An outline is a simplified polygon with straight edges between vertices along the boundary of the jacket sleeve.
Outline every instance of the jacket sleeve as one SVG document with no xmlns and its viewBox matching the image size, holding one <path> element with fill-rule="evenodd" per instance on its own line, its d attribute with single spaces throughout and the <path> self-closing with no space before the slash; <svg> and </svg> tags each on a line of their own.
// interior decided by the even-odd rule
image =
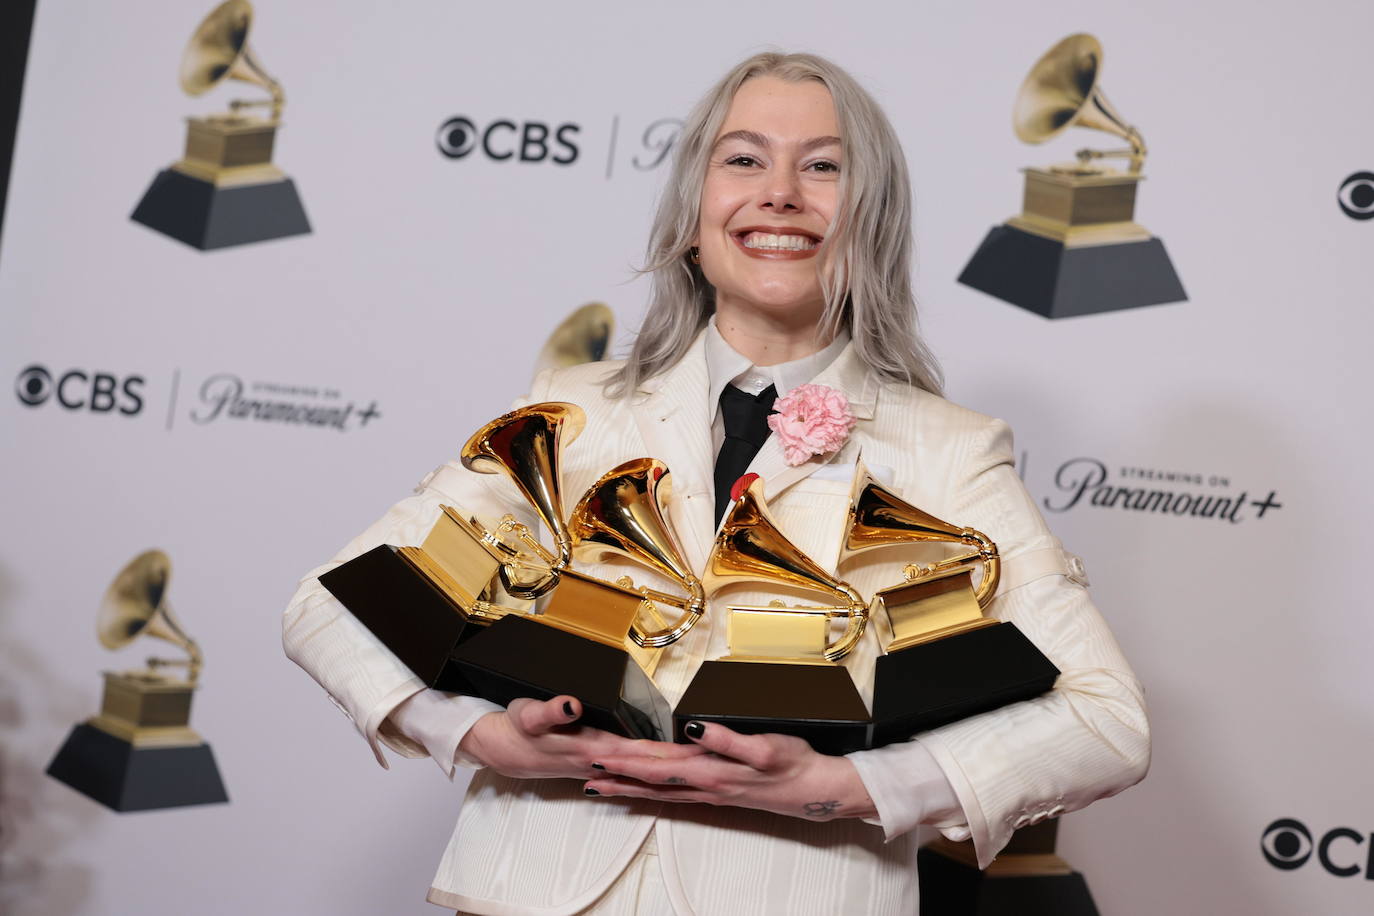
<svg viewBox="0 0 1374 916">
<path fill-rule="evenodd" d="M 379 745 L 384 744 L 405 757 L 425 757 L 426 748 L 394 727 L 386 717 L 399 704 L 426 686 L 320 584 L 318 576 L 379 545 L 412 546 L 421 544 L 440 514 L 442 505 L 451 505 L 490 522 L 510 512 L 533 527 L 533 515 L 515 487 L 504 476 L 473 473 L 452 460 L 426 476 L 412 495 L 395 504 L 386 514 L 337 553 L 329 562 L 307 573 L 283 615 L 283 645 L 286 655 L 319 683 L 331 701 L 351 720 L 370 745 L 381 766 L 389 767 Z M 537 378 L 531 398 L 518 400 L 516 406 L 540 399 L 549 382 L 547 373 Z M 456 697 L 453 703 L 471 705 L 473 714 L 491 707 L 474 698 Z"/>
<path fill-rule="evenodd" d="M 981 418 L 955 442 L 966 451 L 954 463 L 948 492 L 955 493 L 951 521 L 983 530 L 997 543 L 1004 562 L 1003 582 L 987 613 L 1015 625 L 1062 670 L 1052 690 L 1037 699 L 1013 704 L 919 734 L 914 741 L 869 752 L 868 767 L 902 768 L 906 754 L 929 753 L 940 766 L 958 798 L 962 813 L 934 822 L 950 840 L 972 839 L 980 868 L 986 868 L 1018 828 L 1067 813 L 1124 790 L 1144 777 L 1150 758 L 1149 730 L 1143 692 L 1107 625 L 1089 598 L 1081 565 L 1051 533 L 1012 466 L 1012 434 L 1004 423 Z M 884 813 L 883 824 L 889 835 L 915 826 L 915 821 L 891 823 Z M 899 808 L 920 813 L 921 805 L 912 803 Z"/>
</svg>

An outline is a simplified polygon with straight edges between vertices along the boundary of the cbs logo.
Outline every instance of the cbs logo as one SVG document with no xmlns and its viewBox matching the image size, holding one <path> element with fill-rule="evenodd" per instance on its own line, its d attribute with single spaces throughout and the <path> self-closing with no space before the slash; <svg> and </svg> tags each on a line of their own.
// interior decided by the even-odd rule
<svg viewBox="0 0 1374 916">
<path fill-rule="evenodd" d="M 579 151 L 575 139 L 581 128 L 576 123 L 566 123 L 553 127 L 539 121 L 526 121 L 520 124 L 506 119 L 495 120 L 481 129 L 468 117 L 453 117 L 443 123 L 436 133 L 436 145 L 443 155 L 452 159 L 463 159 L 479 147 L 487 158 L 497 161 L 514 160 L 533 163 L 548 161 L 561 165 L 570 165 L 578 159 Z"/>
<path fill-rule="evenodd" d="M 1356 172 L 1345 179 L 1338 191 L 1338 203 L 1345 214 L 1353 219 L 1364 220 L 1374 218 L 1374 172 Z"/>
<path fill-rule="evenodd" d="M 1369 848 L 1363 852 L 1357 848 L 1367 840 L 1364 835 L 1350 828 L 1338 827 L 1328 831 L 1314 844 L 1312 834 L 1302 822 L 1288 818 L 1274 820 L 1265 830 L 1261 839 L 1261 850 L 1266 860 L 1275 868 L 1287 871 L 1298 869 L 1310 859 L 1315 851 L 1319 862 L 1328 873 L 1340 877 L 1352 877 L 1363 871 L 1367 879 L 1374 880 L 1374 835 L 1369 836 Z"/>
<path fill-rule="evenodd" d="M 98 372 L 90 373 L 77 369 L 68 370 L 56 378 L 42 365 L 34 364 L 22 369 L 16 380 L 15 391 L 20 402 L 29 407 L 38 407 L 51 398 L 67 410 L 87 410 L 98 413 L 107 413 L 113 410 L 127 416 L 138 415 L 144 406 L 141 389 L 145 382 L 143 376 L 131 375 L 121 378 L 108 373 Z"/>
</svg>

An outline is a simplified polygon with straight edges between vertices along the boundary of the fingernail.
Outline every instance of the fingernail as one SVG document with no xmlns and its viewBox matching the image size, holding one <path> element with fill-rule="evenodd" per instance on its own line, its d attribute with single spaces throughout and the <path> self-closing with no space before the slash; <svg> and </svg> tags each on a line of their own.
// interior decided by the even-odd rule
<svg viewBox="0 0 1374 916">
<path fill-rule="evenodd" d="M 601 795 L 601 793 L 595 789 L 589 786 L 584 788 L 584 795 L 591 797 L 597 797 Z"/>
<path fill-rule="evenodd" d="M 589 765 L 594 769 L 599 770 L 606 770 L 605 766 L 599 763 L 594 762 Z"/>
<path fill-rule="evenodd" d="M 703 723 L 696 721 L 690 721 L 685 725 L 684 730 L 685 735 L 692 739 L 699 739 L 704 736 L 705 727 Z"/>
<path fill-rule="evenodd" d="M 575 712 L 570 702 L 565 701 L 563 708 L 564 713 L 567 717 L 572 718 L 575 716 Z"/>
</svg>

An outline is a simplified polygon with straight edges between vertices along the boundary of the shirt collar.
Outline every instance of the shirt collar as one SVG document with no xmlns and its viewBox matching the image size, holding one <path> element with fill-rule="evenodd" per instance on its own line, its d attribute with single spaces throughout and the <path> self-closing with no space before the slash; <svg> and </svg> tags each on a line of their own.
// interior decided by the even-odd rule
<svg viewBox="0 0 1374 916">
<path fill-rule="evenodd" d="M 850 339 L 849 333 L 842 327 L 831 343 L 816 353 L 795 360 L 766 367 L 757 367 L 745 356 L 734 350 L 717 329 L 715 316 L 711 315 L 705 333 L 705 354 L 710 387 L 709 394 L 713 420 L 719 408 L 720 395 L 726 386 L 732 384 L 750 394 L 756 395 L 770 385 L 774 385 L 780 397 L 797 386 L 808 383 L 828 367 L 844 349 Z"/>
</svg>

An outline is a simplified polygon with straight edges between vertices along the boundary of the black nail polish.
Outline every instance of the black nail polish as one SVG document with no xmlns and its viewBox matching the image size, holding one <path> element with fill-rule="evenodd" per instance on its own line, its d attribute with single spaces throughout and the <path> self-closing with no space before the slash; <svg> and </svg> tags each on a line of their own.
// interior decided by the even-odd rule
<svg viewBox="0 0 1374 916">
<path fill-rule="evenodd" d="M 684 732 L 687 737 L 693 739 L 698 739 L 703 738 L 705 727 L 701 722 L 695 721 L 689 721 L 684 728 Z"/>
<path fill-rule="evenodd" d="M 601 793 L 595 789 L 590 787 L 584 787 L 584 795 L 591 797 L 598 797 Z"/>
<path fill-rule="evenodd" d="M 594 762 L 589 765 L 594 769 L 603 771 L 606 769 L 604 765 Z"/>
<path fill-rule="evenodd" d="M 565 701 L 563 705 L 563 711 L 567 717 L 572 718 L 576 715 L 570 702 Z"/>
</svg>

